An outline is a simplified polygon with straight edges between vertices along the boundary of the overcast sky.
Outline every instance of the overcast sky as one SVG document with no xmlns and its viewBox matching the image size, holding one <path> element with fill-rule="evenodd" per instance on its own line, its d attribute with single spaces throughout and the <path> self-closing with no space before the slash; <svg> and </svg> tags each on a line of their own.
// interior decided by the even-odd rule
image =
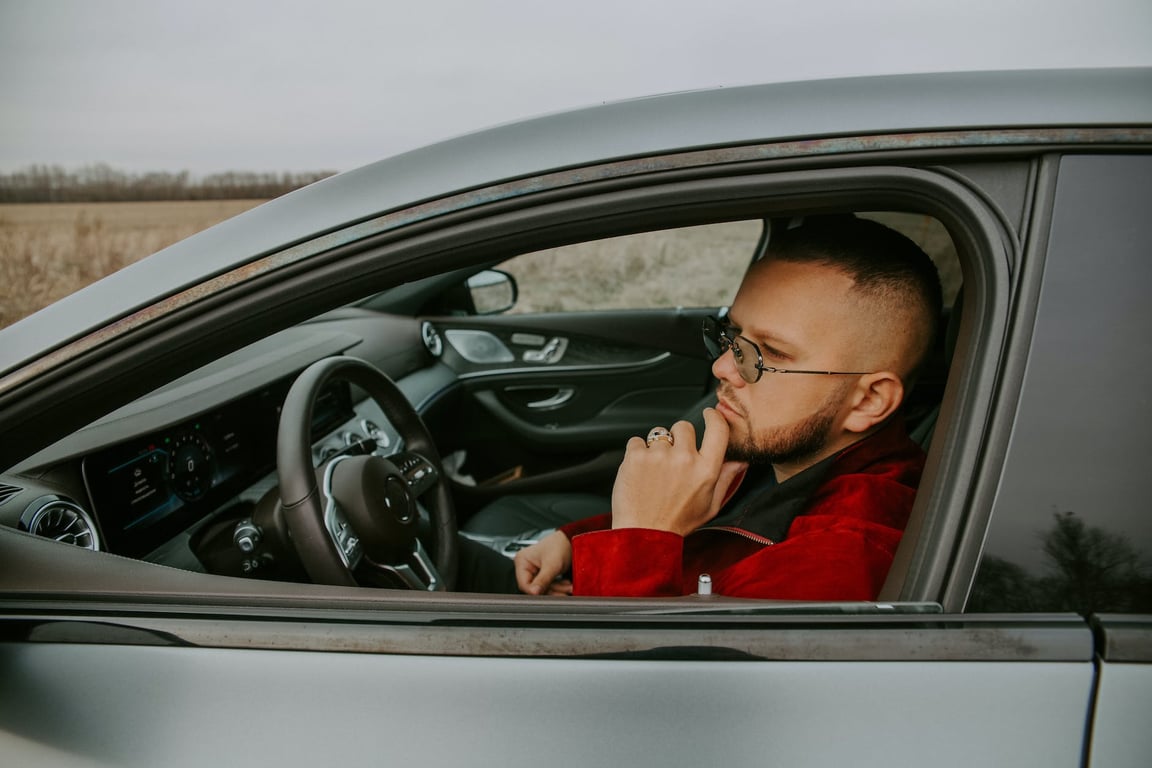
<svg viewBox="0 0 1152 768">
<path fill-rule="evenodd" d="M 71 168 L 102 162 L 123 170 L 260 171 L 346 170 L 432 141 L 506 121 L 578 106 L 669 91 L 816 77 L 913 71 L 1152 64 L 1152 0 L 577 0 L 428 0 L 410 3 L 335 0 L 0 0 L 0 172 L 42 162 Z"/>
</svg>

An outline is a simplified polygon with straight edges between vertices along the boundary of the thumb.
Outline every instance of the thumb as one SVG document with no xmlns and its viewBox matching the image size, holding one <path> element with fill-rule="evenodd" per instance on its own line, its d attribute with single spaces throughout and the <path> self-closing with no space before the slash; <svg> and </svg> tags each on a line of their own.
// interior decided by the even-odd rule
<svg viewBox="0 0 1152 768">
<path fill-rule="evenodd" d="M 557 575 L 562 571 L 562 564 L 559 558 L 551 554 L 547 554 L 541 559 L 540 566 L 530 583 L 530 588 L 533 594 L 542 594 L 547 591 Z"/>
<path fill-rule="evenodd" d="M 544 569 L 541 569 L 530 582 L 528 586 L 528 593 L 534 595 L 539 595 L 543 594 L 552 580 L 546 576 Z"/>
<path fill-rule="evenodd" d="M 539 564 L 525 556 L 522 550 L 514 559 L 514 567 L 517 584 L 524 593 L 532 595 L 537 595 L 541 593 L 541 588 L 535 584 L 535 580 L 540 571 Z"/>
<path fill-rule="evenodd" d="M 705 408 L 702 413 L 705 424 L 704 434 L 701 440 L 700 454 L 711 462 L 713 466 L 720 466 L 724 459 L 728 444 L 730 431 L 728 423 L 720 413 L 713 408 Z"/>
</svg>

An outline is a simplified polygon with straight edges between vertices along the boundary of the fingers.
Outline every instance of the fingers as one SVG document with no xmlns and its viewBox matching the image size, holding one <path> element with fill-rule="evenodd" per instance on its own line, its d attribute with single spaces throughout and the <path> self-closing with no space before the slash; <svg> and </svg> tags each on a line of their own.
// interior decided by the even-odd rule
<svg viewBox="0 0 1152 768">
<path fill-rule="evenodd" d="M 534 578 L 540 570 L 539 564 L 531 560 L 527 549 L 519 551 L 514 558 L 514 570 L 518 589 L 527 594 L 540 594 L 534 583 Z"/>
<path fill-rule="evenodd" d="M 549 568 L 547 563 L 534 561 L 529 557 L 521 557 L 519 553 L 514 561 L 517 584 L 521 591 L 530 595 L 541 595 L 546 593 L 555 578 L 559 573 L 559 569 Z"/>
<path fill-rule="evenodd" d="M 549 586 L 548 593 L 549 596 L 571 596 L 573 592 L 573 586 L 571 581 L 566 579 L 561 579 L 552 582 Z"/>
<path fill-rule="evenodd" d="M 710 460 L 719 469 L 727 450 L 729 435 L 729 424 L 714 408 L 704 408 L 703 413 L 705 424 L 705 430 L 700 450 L 701 455 Z"/>
<path fill-rule="evenodd" d="M 726 452 L 729 438 L 729 424 L 714 408 L 705 408 L 703 412 L 704 422 L 704 434 L 699 451 L 701 455 L 715 463 L 718 468 Z M 691 446 L 694 450 L 697 440 L 695 426 L 689 421 L 677 421 L 669 430 L 673 438 L 672 442 L 662 439 L 649 442 L 634 437 L 630 439 L 626 447 L 628 449 L 637 450 L 642 447 L 652 450 L 670 449 L 676 446 Z"/>
<path fill-rule="evenodd" d="M 696 433 L 695 428 L 691 422 L 685 421 L 678 421 L 669 428 L 674 441 L 674 447 L 688 448 L 694 451 L 696 447 Z"/>
<path fill-rule="evenodd" d="M 530 595 L 552 594 L 553 585 L 557 577 L 568 569 L 571 563 L 571 544 L 563 533 L 556 531 L 535 544 L 518 552 L 514 558 L 514 571 L 518 588 L 523 592 Z"/>
<path fill-rule="evenodd" d="M 634 436 L 627 441 L 625 448 L 626 454 L 644 450 L 648 447 L 645 439 Z"/>
</svg>

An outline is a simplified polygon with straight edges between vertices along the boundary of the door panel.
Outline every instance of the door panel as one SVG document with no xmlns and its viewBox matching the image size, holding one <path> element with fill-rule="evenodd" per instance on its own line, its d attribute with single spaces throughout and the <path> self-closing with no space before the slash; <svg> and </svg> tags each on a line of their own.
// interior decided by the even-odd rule
<svg viewBox="0 0 1152 768">
<path fill-rule="evenodd" d="M 427 417 L 445 454 L 464 452 L 462 473 L 481 485 L 499 480 L 499 493 L 487 494 L 483 488 L 463 493 L 483 498 L 517 491 L 521 480 L 531 480 L 531 490 L 607 491 L 619 460 L 600 462 L 597 457 L 620 454 L 628 438 L 685 417 L 712 388 L 711 366 L 700 338 L 703 317 L 713 310 L 659 310 L 429 319 L 444 340 L 442 361 L 455 371 L 461 384 L 455 397 L 445 399 Z"/>
<path fill-rule="evenodd" d="M 1102 643 L 1098 687 L 1089 766 L 1146 766 L 1152 753 L 1152 731 L 1148 727 L 1148 713 L 1152 711 L 1152 617 L 1145 615 L 1125 615 L 1114 614 L 1097 617 L 1095 621 Z"/>
</svg>

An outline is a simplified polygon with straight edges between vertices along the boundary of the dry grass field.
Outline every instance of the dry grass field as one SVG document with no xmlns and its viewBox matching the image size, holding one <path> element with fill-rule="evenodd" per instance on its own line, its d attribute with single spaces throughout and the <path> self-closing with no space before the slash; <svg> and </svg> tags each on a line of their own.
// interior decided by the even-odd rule
<svg viewBox="0 0 1152 768">
<path fill-rule="evenodd" d="M 577 311 L 595 309 L 662 308 L 672 306 L 697 307 L 719 306 L 729 304 L 754 251 L 762 229 L 760 221 L 742 221 L 641 233 L 564 246 L 514 257 L 498 267 L 515 276 L 520 294 L 514 313 Z"/>
<path fill-rule="evenodd" d="M 59 204 L 0 204 L 0 327 L 5 326 L 129 264 L 212 225 L 259 204 L 261 200 Z"/>
<path fill-rule="evenodd" d="M 631 235 L 521 255 L 501 265 L 516 276 L 521 290 L 516 312 L 567 311 L 584 309 L 722 305 L 730 302 L 759 237 L 760 222 L 736 222 Z M 226 201 L 0 205 L 0 328 L 141 258 L 262 202 L 255 200 Z M 939 223 L 928 217 L 905 214 L 877 214 L 872 216 L 912 237 L 938 262 L 949 301 L 959 283 L 959 272 L 949 238 Z"/>
</svg>

